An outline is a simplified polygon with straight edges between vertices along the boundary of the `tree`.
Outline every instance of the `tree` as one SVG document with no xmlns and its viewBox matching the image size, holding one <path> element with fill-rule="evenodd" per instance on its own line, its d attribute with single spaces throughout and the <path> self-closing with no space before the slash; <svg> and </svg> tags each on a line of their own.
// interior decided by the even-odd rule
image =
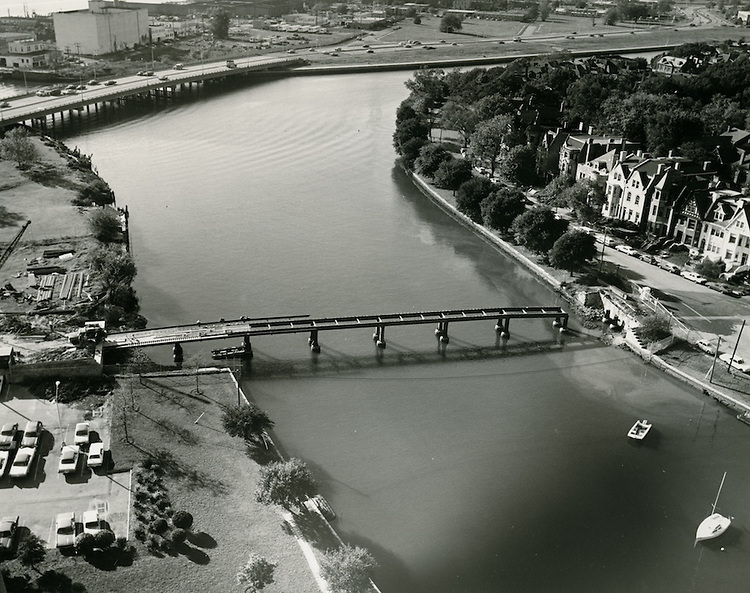
<svg viewBox="0 0 750 593">
<path fill-rule="evenodd" d="M 112 287 L 119 284 L 123 284 L 127 285 L 131 284 L 137 272 L 132 256 L 121 249 L 110 245 L 103 245 L 93 252 L 89 259 L 89 265 L 92 271 L 96 272 L 105 292 L 109 291 Z"/>
<path fill-rule="evenodd" d="M 293 506 L 303 509 L 305 500 L 316 493 L 316 483 L 304 462 L 296 458 L 291 458 L 287 461 L 271 463 L 261 468 L 259 482 L 256 492 L 256 501 L 266 504 L 277 504 L 290 511 Z"/>
<path fill-rule="evenodd" d="M 518 183 L 524 185 L 531 185 L 535 183 L 537 177 L 536 172 L 536 151 L 532 146 L 526 145 L 521 145 L 512 147 L 503 154 L 499 164 L 498 170 L 499 174 L 514 183 Z"/>
<path fill-rule="evenodd" d="M 429 177 L 433 176 L 443 161 L 452 158 L 451 154 L 443 145 L 434 143 L 428 143 L 421 148 L 419 156 L 415 162 L 415 167 L 418 172 Z"/>
<path fill-rule="evenodd" d="M 185 543 L 189 535 L 189 530 L 182 528 L 177 528 L 172 531 L 171 535 L 171 539 L 172 543 L 176 546 L 180 546 Z"/>
<path fill-rule="evenodd" d="M 120 220 L 118 212 L 111 208 L 94 209 L 90 214 L 88 220 L 88 224 L 91 232 L 96 239 L 102 243 L 112 243 L 117 241 L 122 238 Z"/>
<path fill-rule="evenodd" d="M 422 21 L 420 16 L 419 15 L 415 15 L 413 19 L 413 23 L 416 25 L 421 25 Z"/>
<path fill-rule="evenodd" d="M 459 211 L 471 218 L 474 222 L 481 223 L 482 217 L 481 204 L 493 191 L 495 186 L 488 178 L 481 176 L 474 176 L 470 179 L 462 183 L 457 190 L 456 199 L 456 206 Z"/>
<path fill-rule="evenodd" d="M 400 159 L 403 166 L 408 170 L 413 170 L 421 150 L 428 142 L 425 138 L 411 138 L 403 143 L 400 147 L 399 151 L 401 156 Z"/>
<path fill-rule="evenodd" d="M 439 28 L 440 31 L 446 33 L 452 33 L 456 31 L 461 30 L 462 26 L 462 22 L 461 18 L 457 15 L 453 14 L 446 14 L 441 20 Z"/>
<path fill-rule="evenodd" d="M 218 39 L 228 39 L 230 20 L 229 14 L 225 11 L 220 9 L 213 16 L 211 22 L 211 30 L 214 36 Z"/>
<path fill-rule="evenodd" d="M 19 543 L 17 549 L 19 561 L 25 566 L 28 566 L 38 572 L 36 565 L 43 561 L 46 556 L 46 542 L 34 534 L 29 532 Z"/>
<path fill-rule="evenodd" d="M 102 529 L 94 534 L 94 547 L 102 550 L 106 550 L 110 548 L 115 542 L 116 538 L 113 532 L 107 529 Z"/>
<path fill-rule="evenodd" d="M 486 164 L 490 169 L 490 176 L 494 176 L 497 158 L 499 157 L 505 147 L 504 139 L 509 130 L 511 119 L 509 115 L 501 115 L 491 118 L 493 119 L 483 121 L 477 124 L 474 132 L 471 136 L 470 145 L 470 149 L 472 156 Z"/>
<path fill-rule="evenodd" d="M 366 593 L 372 589 L 370 578 L 372 571 L 377 567 L 377 563 L 370 553 L 363 548 L 346 545 L 342 547 L 325 553 L 321 563 L 321 574 L 328 584 L 333 593 Z"/>
<path fill-rule="evenodd" d="M 19 169 L 24 169 L 39 159 L 39 154 L 36 146 L 31 139 L 26 128 L 18 126 L 8 131 L 0 142 L 0 152 L 3 158 L 15 161 Z"/>
<path fill-rule="evenodd" d="M 453 190 L 457 190 L 461 184 L 472 178 L 471 164 L 464 159 L 451 158 L 443 161 L 439 166 L 433 178 L 435 185 L 441 188 Z"/>
<path fill-rule="evenodd" d="M 550 12 L 550 6 L 548 0 L 540 0 L 539 7 L 539 18 L 542 22 L 546 21 L 549 16 Z"/>
<path fill-rule="evenodd" d="M 244 587 L 245 593 L 255 593 L 265 588 L 265 586 L 274 582 L 274 572 L 277 565 L 268 561 L 262 556 L 256 553 L 251 553 L 245 565 L 241 567 L 236 576 L 237 583 Z"/>
<path fill-rule="evenodd" d="M 443 106 L 440 112 L 440 125 L 444 128 L 455 130 L 461 134 L 465 148 L 468 144 L 469 138 L 474 131 L 479 118 L 476 112 L 472 107 L 456 101 L 448 100 Z"/>
<path fill-rule="evenodd" d="M 411 103 L 416 112 L 424 114 L 428 114 L 431 109 L 441 106 L 445 101 L 447 90 L 447 85 L 444 80 L 445 76 L 444 72 L 440 69 L 423 69 L 416 72 L 413 77 L 405 82 L 405 85 L 410 92 Z"/>
<path fill-rule="evenodd" d="M 526 211 L 525 199 L 520 190 L 503 187 L 497 190 L 481 202 L 481 212 L 483 224 L 488 227 L 505 233 L 511 226 L 514 220 Z"/>
<path fill-rule="evenodd" d="M 707 257 L 706 257 L 694 267 L 697 273 L 709 279 L 717 279 L 721 273 L 725 271 L 725 265 L 724 261 L 720 259 L 715 261 Z"/>
<path fill-rule="evenodd" d="M 222 416 L 222 423 L 226 431 L 230 436 L 237 437 L 241 437 L 247 441 L 261 441 L 264 432 L 274 426 L 274 422 L 268 417 L 267 413 L 251 402 L 243 405 L 225 407 Z"/>
<path fill-rule="evenodd" d="M 572 273 L 581 270 L 588 261 L 594 259 L 597 255 L 597 249 L 594 236 L 586 232 L 578 230 L 573 230 L 565 233 L 554 243 L 550 252 L 550 262 L 554 267 L 566 270 Z"/>
<path fill-rule="evenodd" d="M 422 145 L 426 142 L 429 136 L 429 126 L 425 117 L 418 113 L 417 113 L 410 106 L 397 114 L 396 127 L 393 134 L 393 144 L 399 154 L 403 156 L 403 148 L 407 141 L 415 139 L 422 140 Z"/>
<path fill-rule="evenodd" d="M 563 219 L 557 219 L 553 211 L 547 207 L 538 207 L 527 211 L 523 214 L 516 218 L 511 228 L 517 242 L 538 253 L 548 253 L 557 239 L 563 235 L 567 229 L 569 223 Z"/>
</svg>

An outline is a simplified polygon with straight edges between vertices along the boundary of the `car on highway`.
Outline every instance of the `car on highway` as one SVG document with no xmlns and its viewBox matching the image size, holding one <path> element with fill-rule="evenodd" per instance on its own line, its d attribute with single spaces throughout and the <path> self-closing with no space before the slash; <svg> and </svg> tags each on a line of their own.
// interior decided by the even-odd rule
<svg viewBox="0 0 750 593">
<path fill-rule="evenodd" d="M 731 360 L 731 368 L 735 368 L 743 373 L 750 374 L 750 365 L 747 364 L 741 356 L 735 354 L 733 358 L 731 353 L 728 352 L 723 354 L 719 355 L 718 359 L 729 366 Z"/>
<path fill-rule="evenodd" d="M 31 420 L 26 423 L 24 429 L 21 444 L 22 447 L 29 447 L 36 448 L 40 441 L 43 430 L 43 423 L 38 420 Z"/>
<path fill-rule="evenodd" d="M 10 107 L 10 103 L 6 101 L 2 101 L 1 103 L 0 101 L 0 108 L 6 108 Z"/>
<path fill-rule="evenodd" d="M 99 81 L 95 79 L 92 79 L 87 82 L 88 85 L 99 85 L 100 83 Z"/>
<path fill-rule="evenodd" d="M 109 86 L 117 84 L 117 81 L 115 80 L 109 80 L 104 83 L 107 86 Z"/>
<path fill-rule="evenodd" d="M 76 424 L 75 429 L 74 441 L 74 445 L 81 446 L 89 444 L 90 426 L 88 422 L 81 422 Z"/>
<path fill-rule="evenodd" d="M 716 347 L 710 343 L 710 341 L 706 339 L 701 339 L 696 342 L 696 347 L 703 352 L 711 356 L 715 355 L 716 351 Z"/>
<path fill-rule="evenodd" d="M 157 78 L 162 81 L 166 81 L 169 80 L 169 77 L 165 75 L 161 75 Z"/>
<path fill-rule="evenodd" d="M 78 465 L 78 460 L 80 453 L 79 447 L 75 445 L 64 445 L 62 448 L 60 458 L 58 464 L 58 472 L 64 474 L 74 473 L 77 469 Z"/>
<path fill-rule="evenodd" d="M 100 442 L 95 442 L 90 445 L 90 447 L 87 458 L 87 466 L 93 468 L 98 467 L 102 467 L 104 462 L 104 443 Z"/>
<path fill-rule="evenodd" d="M 74 546 L 77 533 L 76 532 L 76 526 L 75 515 L 74 511 L 69 513 L 61 513 L 56 516 L 55 523 L 55 534 L 56 540 L 55 544 L 57 548 L 70 548 Z"/>
<path fill-rule="evenodd" d="M 628 255 L 634 256 L 638 253 L 637 252 L 634 248 L 628 245 L 624 244 L 619 244 L 615 246 L 615 250 L 619 251 Z"/>
<path fill-rule="evenodd" d="M 98 510 L 92 509 L 83 512 L 82 518 L 83 532 L 93 535 L 105 529 L 103 520 L 100 518 Z"/>
<path fill-rule="evenodd" d="M 5 516 L 0 521 L 0 552 L 6 553 L 12 551 L 14 543 L 15 536 L 19 521 L 19 517 Z"/>
<path fill-rule="evenodd" d="M 31 469 L 36 453 L 36 449 L 29 447 L 23 447 L 19 449 L 11 466 L 9 474 L 11 478 L 26 478 L 30 473 Z"/>
<path fill-rule="evenodd" d="M 9 466 L 10 460 L 10 450 L 0 450 L 0 478 L 4 476 Z"/>
<path fill-rule="evenodd" d="M 680 272 L 680 276 L 681 276 L 689 280 L 698 284 L 704 285 L 707 283 L 707 279 L 703 276 L 694 272 L 687 270 Z"/>
<path fill-rule="evenodd" d="M 0 449 L 15 449 L 18 444 L 16 440 L 16 436 L 18 431 L 18 423 L 6 423 L 0 429 Z"/>
</svg>

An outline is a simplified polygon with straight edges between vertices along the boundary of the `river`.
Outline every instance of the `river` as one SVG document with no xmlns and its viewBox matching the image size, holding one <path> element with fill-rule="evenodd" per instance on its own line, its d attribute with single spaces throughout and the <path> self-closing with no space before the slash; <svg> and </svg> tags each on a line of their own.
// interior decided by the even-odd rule
<svg viewBox="0 0 750 593">
<path fill-rule="evenodd" d="M 243 388 L 276 422 L 275 437 L 285 452 L 308 462 L 337 513 L 336 528 L 345 540 L 368 547 L 381 565 L 375 577 L 384 593 L 617 592 L 745 591 L 750 580 L 748 512 L 750 432 L 715 402 L 669 379 L 623 350 L 607 347 L 575 330 L 563 338 L 545 322 L 512 322 L 509 344 L 497 343 L 492 322 L 451 325 L 451 344 L 439 353 L 431 327 L 388 328 L 386 351 L 377 353 L 368 330 L 321 334 L 321 355 L 310 354 L 304 335 L 255 339 L 255 358 L 243 374 Z M 452 308 L 562 304 L 556 295 L 491 247 L 447 217 L 422 196 L 395 163 L 391 143 L 396 107 L 406 96 L 406 73 L 370 74 L 261 80 L 247 87 L 208 92 L 200 99 L 102 112 L 66 135 L 65 142 L 93 155 L 93 163 L 131 213 L 132 244 L 139 271 L 136 288 L 150 326 L 233 317 L 295 314 L 344 315 Z M 736 518 L 722 538 L 693 547 L 695 527 L 709 513 L 723 472 L 728 472 L 718 509 Z M 640 447 L 631 445 L 624 434 L 639 416 L 655 422 L 651 438 Z M 187 363 L 202 361 L 213 344 L 185 346 Z"/>
</svg>

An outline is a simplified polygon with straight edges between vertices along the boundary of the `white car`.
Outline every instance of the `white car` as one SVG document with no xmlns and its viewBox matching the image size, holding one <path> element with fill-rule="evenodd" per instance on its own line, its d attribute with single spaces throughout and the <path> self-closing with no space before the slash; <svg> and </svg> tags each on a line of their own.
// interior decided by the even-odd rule
<svg viewBox="0 0 750 593">
<path fill-rule="evenodd" d="M 29 447 L 21 447 L 18 451 L 14 460 L 10 468 L 10 478 L 26 478 L 30 473 L 31 468 L 37 449 Z"/>
<path fill-rule="evenodd" d="M 82 516 L 83 532 L 88 533 L 93 535 L 104 529 L 104 525 L 99 516 L 98 510 L 92 509 L 84 512 Z"/>
<path fill-rule="evenodd" d="M 619 251 L 628 255 L 635 256 L 637 252 L 634 248 L 628 245 L 624 244 L 620 244 L 616 246 L 615 245 L 615 249 Z"/>
<path fill-rule="evenodd" d="M 31 447 L 35 448 L 38 446 L 43 430 L 43 425 L 41 421 L 37 421 L 29 420 L 25 426 L 21 443 L 21 447 Z"/>
<path fill-rule="evenodd" d="M 75 546 L 76 531 L 75 513 L 71 512 L 72 513 L 61 513 L 56 516 L 55 526 L 56 540 L 56 548 L 69 548 Z"/>
<path fill-rule="evenodd" d="M 18 444 L 16 440 L 16 436 L 18 429 L 18 423 L 9 423 L 3 425 L 0 429 L 0 449 L 14 449 Z"/>
<path fill-rule="evenodd" d="M 706 285 L 707 279 L 699 274 L 691 271 L 683 271 L 679 274 L 683 277 L 693 282 L 703 285 Z"/>
<path fill-rule="evenodd" d="M 744 373 L 750 374 L 750 365 L 746 364 L 744 360 L 741 356 L 735 354 L 733 358 L 731 353 L 727 352 L 727 353 L 722 354 L 717 358 L 729 366 L 731 359 L 731 368 L 734 368 Z"/>
<path fill-rule="evenodd" d="M 75 428 L 74 445 L 88 445 L 89 441 L 90 426 L 88 422 L 80 422 L 82 423 L 77 423 Z"/>
<path fill-rule="evenodd" d="M 79 452 L 79 447 L 74 445 L 64 445 L 62 448 L 61 454 L 58 466 L 58 472 L 64 474 L 72 473 L 76 471 L 78 464 Z"/>
<path fill-rule="evenodd" d="M 709 340 L 701 339 L 696 342 L 696 347 L 703 352 L 712 356 L 716 354 L 716 347 L 711 344 Z"/>
<path fill-rule="evenodd" d="M 88 454 L 87 461 L 87 465 L 92 468 L 97 467 L 102 467 L 104 462 L 104 443 L 100 442 L 96 442 L 91 444 Z"/>
</svg>

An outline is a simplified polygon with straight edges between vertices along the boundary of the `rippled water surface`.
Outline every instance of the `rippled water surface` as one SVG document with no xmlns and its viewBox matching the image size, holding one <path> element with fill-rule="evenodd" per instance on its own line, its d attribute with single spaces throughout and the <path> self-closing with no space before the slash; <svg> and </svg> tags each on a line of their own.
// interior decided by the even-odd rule
<svg viewBox="0 0 750 593">
<path fill-rule="evenodd" d="M 376 578 L 384 593 L 515 592 L 626 592 L 745 591 L 750 580 L 748 429 L 715 403 L 670 380 L 622 350 L 604 347 L 574 331 L 564 341 L 545 322 L 513 322 L 509 344 L 497 343 L 492 322 L 451 325 L 448 351 L 439 354 L 431 326 L 387 329 L 387 350 L 378 356 L 368 330 L 322 334 L 320 356 L 310 355 L 304 335 L 256 339 L 252 367 L 244 369 L 244 389 L 277 421 L 275 435 L 287 454 L 306 459 L 339 516 L 335 526 L 346 540 L 368 546 L 381 564 Z M 68 133 L 68 143 L 94 155 L 96 167 L 131 211 L 132 241 L 139 272 L 136 287 L 151 326 L 227 317 L 295 314 L 344 315 L 466 307 L 560 304 L 556 295 L 427 202 L 395 165 L 391 141 L 396 107 L 406 95 L 404 72 L 259 81 L 250 87 L 205 94 L 200 101 L 171 102 L 101 114 Z M 736 518 L 721 540 L 692 548 L 696 525 L 708 514 L 723 471 L 728 471 L 719 510 Z M 639 448 L 626 441 L 627 428 L 640 416 L 654 421 L 652 437 Z M 212 344 L 184 346 L 188 360 L 204 359 Z"/>
</svg>

